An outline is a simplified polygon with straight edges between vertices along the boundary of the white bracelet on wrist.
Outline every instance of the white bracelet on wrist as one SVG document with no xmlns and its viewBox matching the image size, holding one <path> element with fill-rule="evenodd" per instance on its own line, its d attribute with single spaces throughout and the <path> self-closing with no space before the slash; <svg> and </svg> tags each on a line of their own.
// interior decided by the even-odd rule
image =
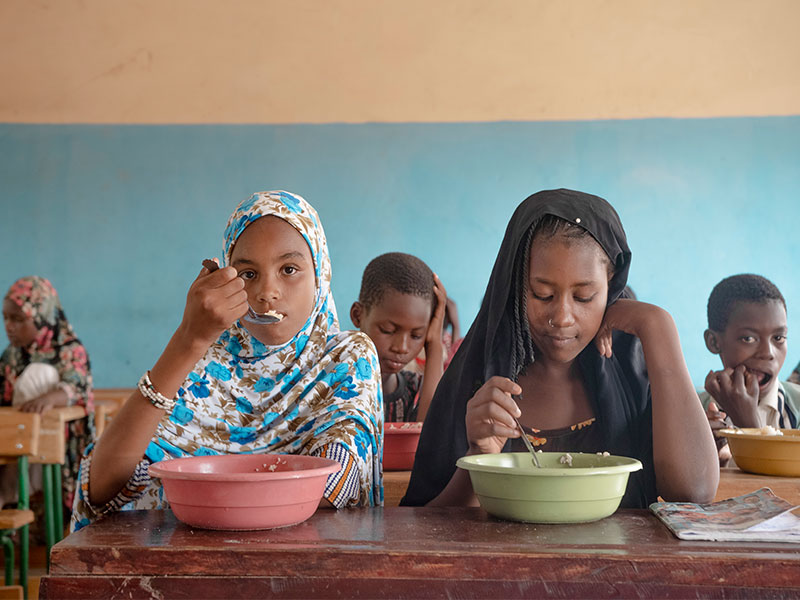
<svg viewBox="0 0 800 600">
<path fill-rule="evenodd" d="M 175 399 L 168 398 L 157 391 L 149 378 L 149 371 L 146 371 L 140 379 L 137 386 L 142 395 L 146 398 L 156 407 L 167 412 L 171 412 L 175 404 Z"/>
</svg>

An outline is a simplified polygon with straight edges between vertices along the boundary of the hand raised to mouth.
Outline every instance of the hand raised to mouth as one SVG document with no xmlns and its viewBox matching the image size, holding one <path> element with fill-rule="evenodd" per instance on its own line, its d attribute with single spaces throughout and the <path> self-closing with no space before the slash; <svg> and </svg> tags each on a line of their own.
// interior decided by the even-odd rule
<svg viewBox="0 0 800 600">
<path fill-rule="evenodd" d="M 244 319 L 256 324 L 271 324 L 276 323 L 282 320 L 284 316 L 276 311 L 270 310 L 265 313 L 257 313 L 248 303 L 248 313 L 244 317 Z M 210 272 L 214 272 L 220 267 L 214 260 L 206 259 L 202 261 L 203 266 L 207 268 Z"/>
</svg>

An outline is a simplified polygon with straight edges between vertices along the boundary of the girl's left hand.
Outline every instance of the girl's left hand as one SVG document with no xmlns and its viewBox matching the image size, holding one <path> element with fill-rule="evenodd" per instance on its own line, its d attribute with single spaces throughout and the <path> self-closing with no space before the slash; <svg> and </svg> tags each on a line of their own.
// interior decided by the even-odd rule
<svg viewBox="0 0 800 600">
<path fill-rule="evenodd" d="M 428 328 L 425 343 L 426 357 L 429 355 L 428 350 L 431 344 L 442 343 L 443 326 L 447 300 L 446 290 L 438 276 L 434 273 L 434 293 L 437 300 L 437 303 Z"/>
<path fill-rule="evenodd" d="M 664 310 L 657 306 L 635 300 L 622 298 L 607 307 L 603 321 L 594 339 L 595 344 L 600 354 L 609 359 L 612 355 L 612 330 L 618 330 L 641 338 L 643 330 L 650 324 L 654 324 L 664 315 L 669 315 Z"/>
</svg>

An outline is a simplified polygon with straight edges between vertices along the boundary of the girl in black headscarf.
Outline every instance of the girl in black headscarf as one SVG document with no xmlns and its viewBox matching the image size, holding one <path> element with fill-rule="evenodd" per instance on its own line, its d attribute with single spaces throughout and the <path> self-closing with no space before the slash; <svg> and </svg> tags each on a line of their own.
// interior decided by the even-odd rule
<svg viewBox="0 0 800 600">
<path fill-rule="evenodd" d="M 512 416 L 517 416 L 531 441 L 548 451 L 602 452 L 638 458 L 645 468 L 631 476 L 621 507 L 644 508 L 660 496 L 668 500 L 704 502 L 714 498 L 719 476 L 715 445 L 686 366 L 674 322 L 664 309 L 623 297 L 632 256 L 619 217 L 605 199 L 565 189 L 535 193 L 518 206 L 508 226 L 478 316 L 438 386 L 423 428 L 410 483 L 402 505 L 477 505 L 468 474 L 454 465 L 464 455 L 524 450 Z"/>
</svg>

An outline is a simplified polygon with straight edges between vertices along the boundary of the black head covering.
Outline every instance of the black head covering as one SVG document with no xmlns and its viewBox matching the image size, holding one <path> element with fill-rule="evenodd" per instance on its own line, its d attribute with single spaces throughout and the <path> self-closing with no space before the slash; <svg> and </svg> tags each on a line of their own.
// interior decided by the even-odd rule
<svg viewBox="0 0 800 600">
<path fill-rule="evenodd" d="M 571 190 L 561 189 L 538 192 L 521 203 L 510 220 L 494 266 L 479 313 L 440 382 L 425 421 L 408 490 L 401 505 L 423 505 L 438 495 L 454 474 L 456 460 L 468 450 L 465 423 L 466 403 L 483 383 L 496 374 L 515 380 L 512 365 L 513 279 L 515 263 L 528 233 L 545 215 L 552 215 L 586 229 L 601 246 L 613 263 L 615 273 L 609 283 L 608 305 L 622 297 L 632 257 L 617 212 L 603 198 Z M 612 359 L 604 359 L 591 342 L 577 357 L 588 394 L 594 405 L 597 426 L 602 427 L 605 450 L 615 454 L 637 458 L 643 462 L 644 471 L 631 476 L 622 506 L 645 507 L 657 498 L 652 461 L 652 434 L 649 386 L 640 344 L 635 337 L 614 331 Z"/>
</svg>

